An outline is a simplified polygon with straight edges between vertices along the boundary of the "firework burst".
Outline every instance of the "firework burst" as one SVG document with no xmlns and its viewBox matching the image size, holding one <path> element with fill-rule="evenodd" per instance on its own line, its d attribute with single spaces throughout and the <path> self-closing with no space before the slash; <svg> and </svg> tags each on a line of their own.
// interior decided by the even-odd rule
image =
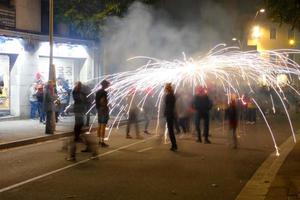
<svg viewBox="0 0 300 200">
<path fill-rule="evenodd" d="M 187 58 L 184 53 L 182 59 L 170 61 L 147 57 L 142 56 L 130 58 L 129 61 L 138 60 L 143 60 L 145 64 L 132 71 L 116 73 L 111 75 L 103 76 L 91 93 L 95 93 L 100 87 L 100 82 L 105 79 L 112 83 L 108 89 L 109 95 L 110 113 L 113 113 L 115 117 L 111 123 L 108 138 L 109 138 L 113 126 L 119 126 L 121 120 L 127 117 L 129 108 L 132 106 L 133 99 L 141 110 L 150 97 L 155 100 L 155 108 L 157 112 L 157 128 L 158 126 L 163 94 L 164 93 L 163 86 L 167 83 L 172 83 L 175 88 L 175 93 L 183 88 L 192 94 L 196 86 L 202 86 L 209 90 L 212 88 L 218 88 L 229 100 L 232 93 L 236 94 L 243 101 L 243 94 L 251 94 L 251 101 L 255 104 L 262 115 L 270 132 L 276 151 L 277 155 L 279 155 L 277 144 L 271 128 L 260 106 L 259 95 L 255 89 L 263 86 L 268 92 L 268 98 L 271 103 L 273 112 L 276 113 L 276 106 L 273 99 L 278 99 L 288 119 L 294 140 L 296 142 L 294 131 L 287 107 L 288 98 L 285 93 L 287 89 L 292 91 L 298 96 L 300 96 L 299 92 L 291 83 L 300 76 L 300 66 L 295 62 L 289 58 L 289 54 L 300 54 L 300 50 L 287 49 L 283 49 L 271 51 L 241 51 L 235 47 L 224 47 L 224 45 L 218 45 L 206 54 L 193 58 Z M 280 82 L 277 78 L 283 75 L 286 79 Z M 130 101 L 127 100 L 128 96 L 132 97 Z"/>
</svg>

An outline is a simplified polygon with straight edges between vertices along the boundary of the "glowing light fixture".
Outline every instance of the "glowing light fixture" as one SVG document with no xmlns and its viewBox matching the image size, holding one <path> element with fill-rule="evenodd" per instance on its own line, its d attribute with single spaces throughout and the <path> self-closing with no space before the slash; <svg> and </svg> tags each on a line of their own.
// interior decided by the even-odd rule
<svg viewBox="0 0 300 200">
<path fill-rule="evenodd" d="M 262 7 L 259 11 L 260 13 L 264 13 L 265 11 L 264 7 L 263 9 Z"/>
<path fill-rule="evenodd" d="M 295 44 L 295 40 L 294 39 L 290 39 L 289 42 L 289 43 L 291 46 Z"/>
<path fill-rule="evenodd" d="M 261 32 L 261 28 L 257 25 L 253 27 L 252 32 L 252 37 L 255 39 L 259 39 L 261 37 L 262 33 Z"/>
</svg>

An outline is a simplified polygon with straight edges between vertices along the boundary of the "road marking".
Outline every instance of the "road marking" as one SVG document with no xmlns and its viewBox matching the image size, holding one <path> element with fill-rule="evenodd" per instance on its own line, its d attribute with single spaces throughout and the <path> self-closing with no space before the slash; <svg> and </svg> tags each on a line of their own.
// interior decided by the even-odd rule
<svg viewBox="0 0 300 200">
<path fill-rule="evenodd" d="M 140 152 L 142 152 L 153 149 L 153 147 L 147 147 L 149 148 L 142 149 L 136 152 L 142 153 Z"/>
<path fill-rule="evenodd" d="M 94 159 L 95 158 L 103 157 L 103 156 L 111 154 L 120 150 L 125 149 L 132 146 L 145 142 L 152 139 L 157 136 L 153 136 L 146 139 L 135 142 L 131 144 L 120 147 L 114 150 L 109 151 L 98 155 L 94 157 L 89 158 L 66 166 L 56 170 L 46 173 L 30 179 L 20 182 L 4 188 L 0 189 L 0 193 L 16 188 L 26 184 L 54 174 L 62 171 L 76 166 L 87 162 Z"/>
</svg>

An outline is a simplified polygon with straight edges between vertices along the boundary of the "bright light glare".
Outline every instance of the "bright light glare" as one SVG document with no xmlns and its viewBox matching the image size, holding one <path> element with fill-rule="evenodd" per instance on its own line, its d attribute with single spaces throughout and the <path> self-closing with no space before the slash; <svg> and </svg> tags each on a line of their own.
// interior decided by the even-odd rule
<svg viewBox="0 0 300 200">
<path fill-rule="evenodd" d="M 259 26 L 254 26 L 252 30 L 252 38 L 256 39 L 260 38 L 262 34 L 261 35 L 261 30 Z"/>
<path fill-rule="evenodd" d="M 260 13 L 264 13 L 265 11 L 264 7 L 263 9 L 262 7 L 259 11 Z"/>
</svg>

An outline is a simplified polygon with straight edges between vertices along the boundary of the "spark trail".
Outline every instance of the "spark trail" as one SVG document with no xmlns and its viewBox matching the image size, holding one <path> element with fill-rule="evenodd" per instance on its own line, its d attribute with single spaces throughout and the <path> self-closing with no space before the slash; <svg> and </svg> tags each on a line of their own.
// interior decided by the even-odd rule
<svg viewBox="0 0 300 200">
<path fill-rule="evenodd" d="M 183 58 L 170 61 L 141 56 L 130 58 L 129 61 L 139 60 L 143 60 L 145 64 L 141 66 L 138 66 L 136 70 L 117 73 L 101 77 L 99 83 L 94 86 L 93 93 L 100 89 L 100 82 L 105 79 L 112 83 L 108 89 L 110 112 L 115 118 L 111 125 L 107 139 L 109 139 L 113 125 L 119 125 L 121 120 L 128 117 L 128 111 L 132 105 L 132 100 L 128 101 L 129 96 L 135 99 L 138 107 L 143 110 L 144 105 L 150 101 L 154 101 L 154 108 L 157 113 L 157 127 L 158 127 L 164 91 L 164 85 L 167 83 L 173 83 L 176 93 L 188 92 L 192 95 L 196 86 L 201 86 L 207 88 L 209 94 L 216 92 L 223 94 L 227 99 L 227 103 L 232 93 L 236 94 L 244 103 L 243 96 L 245 95 L 249 96 L 261 112 L 265 121 L 266 119 L 260 105 L 261 99 L 268 99 L 271 95 L 271 108 L 275 113 L 274 102 L 274 98 L 279 99 L 279 103 L 286 114 L 295 143 L 296 142 L 293 128 L 288 111 L 285 104 L 289 101 L 286 95 L 286 91 L 292 91 L 299 97 L 299 93 L 295 87 L 290 84 L 292 80 L 300 77 L 300 66 L 288 57 L 289 54 L 300 54 L 300 50 L 290 49 L 282 49 L 271 51 L 241 51 L 235 47 L 229 47 L 221 44 L 210 50 L 207 54 L 193 58 L 187 58 L 183 53 Z M 277 154 L 278 154 L 277 145 L 274 136 L 268 123 L 267 122 Z M 263 88 L 267 97 L 264 98 L 259 90 Z M 284 81 L 278 81 L 278 76 L 283 76 L 287 79 Z"/>
</svg>

